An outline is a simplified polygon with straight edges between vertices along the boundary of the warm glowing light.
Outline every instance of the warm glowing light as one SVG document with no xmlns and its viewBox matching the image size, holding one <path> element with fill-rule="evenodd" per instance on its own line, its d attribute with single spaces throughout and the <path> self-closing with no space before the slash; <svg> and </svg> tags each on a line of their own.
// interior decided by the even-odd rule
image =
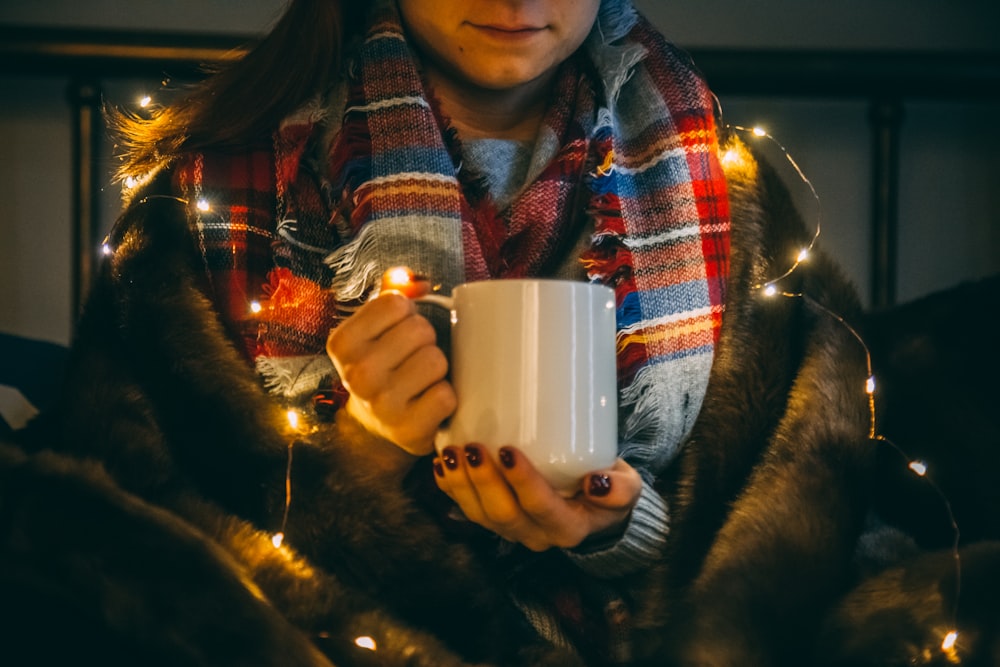
<svg viewBox="0 0 1000 667">
<path fill-rule="evenodd" d="M 124 179 L 124 184 L 127 189 L 133 189 L 138 185 L 139 181 L 133 176 L 129 175 Z"/>
<path fill-rule="evenodd" d="M 110 256 L 113 252 L 113 251 L 109 243 L 105 243 L 103 244 L 102 245 L 102 253 L 106 256 Z"/>
<path fill-rule="evenodd" d="M 909 463 L 908 467 L 919 476 L 924 476 L 927 472 L 927 467 L 926 463 L 922 461 L 916 460 Z"/>
<path fill-rule="evenodd" d="M 377 646 L 375 641 L 372 637 L 368 636 L 362 636 L 355 639 L 355 644 L 359 647 L 373 651 L 377 650 Z"/>
<path fill-rule="evenodd" d="M 299 425 L 299 413 L 295 410 L 291 409 L 287 411 L 286 416 L 290 425 L 292 429 L 298 429 Z"/>
<path fill-rule="evenodd" d="M 280 548 L 282 545 L 284 539 L 284 535 L 281 531 L 272 536 L 272 543 L 275 548 Z"/>
<path fill-rule="evenodd" d="M 400 287 L 408 285 L 412 280 L 412 273 L 407 267 L 395 267 L 388 270 L 385 279 L 385 283 L 389 286 L 395 286 Z"/>
<path fill-rule="evenodd" d="M 765 286 L 764 291 L 765 296 L 771 297 L 777 294 L 777 289 L 773 284 L 769 284 Z"/>
<path fill-rule="evenodd" d="M 152 98 L 148 95 L 142 97 L 139 101 L 139 107 L 145 108 L 149 106 L 152 102 Z"/>
<path fill-rule="evenodd" d="M 208 201 L 204 199 L 200 199 L 196 205 L 199 210 L 205 212 L 209 211 L 211 207 Z"/>
<path fill-rule="evenodd" d="M 958 635 L 957 631 L 952 630 L 945 637 L 942 643 L 942 650 L 946 651 L 950 651 L 954 648 L 957 641 Z"/>
<path fill-rule="evenodd" d="M 759 137 L 763 137 L 767 136 L 767 133 L 763 128 L 759 127 L 753 127 L 752 132 L 755 136 Z"/>
<path fill-rule="evenodd" d="M 865 388 L 866 393 L 870 395 L 874 394 L 876 389 L 876 384 L 874 375 L 867 378 Z"/>
<path fill-rule="evenodd" d="M 806 261 L 809 257 L 809 249 L 802 249 L 797 257 L 797 261 L 800 262 Z"/>
<path fill-rule="evenodd" d="M 257 314 L 262 311 L 262 305 L 257 301 L 252 301 L 250 304 L 250 309 L 252 313 Z"/>
<path fill-rule="evenodd" d="M 733 149 L 728 149 L 723 155 L 721 159 L 722 164 L 727 165 L 731 165 L 736 164 L 740 162 L 740 156 L 738 152 Z"/>
</svg>

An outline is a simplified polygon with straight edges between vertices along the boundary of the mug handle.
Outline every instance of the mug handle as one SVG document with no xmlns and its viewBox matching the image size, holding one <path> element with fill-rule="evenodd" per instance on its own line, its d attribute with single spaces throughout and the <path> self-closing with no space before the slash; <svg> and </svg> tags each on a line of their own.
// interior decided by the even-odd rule
<svg viewBox="0 0 1000 667">
<path fill-rule="evenodd" d="M 447 309 L 447 310 L 452 311 L 454 306 L 454 301 L 452 297 L 440 295 L 441 294 L 425 294 L 425 295 L 411 298 L 413 301 L 421 303 L 426 303 Z"/>
<path fill-rule="evenodd" d="M 425 303 L 448 310 L 452 315 L 452 322 L 454 319 L 454 301 L 452 297 L 438 294 L 427 294 L 417 297 L 413 297 L 412 300 L 419 303 Z M 446 447 L 452 444 L 450 430 L 445 426 L 440 426 L 435 437 L 435 447 L 439 453 Z"/>
</svg>

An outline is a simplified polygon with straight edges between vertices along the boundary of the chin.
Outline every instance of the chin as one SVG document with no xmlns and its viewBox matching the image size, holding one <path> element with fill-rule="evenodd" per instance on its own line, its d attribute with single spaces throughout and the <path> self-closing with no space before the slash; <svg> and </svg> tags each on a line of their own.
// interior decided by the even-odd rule
<svg viewBox="0 0 1000 667">
<path fill-rule="evenodd" d="M 552 70 L 540 70 L 536 67 L 499 72 L 489 71 L 478 74 L 466 74 L 466 80 L 481 89 L 498 93 L 505 92 L 514 92 L 536 86 L 549 80 Z"/>
</svg>

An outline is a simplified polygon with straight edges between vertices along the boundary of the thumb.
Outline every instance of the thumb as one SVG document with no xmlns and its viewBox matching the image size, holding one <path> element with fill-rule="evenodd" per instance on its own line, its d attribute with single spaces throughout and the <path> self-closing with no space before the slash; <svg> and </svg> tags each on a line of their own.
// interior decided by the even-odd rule
<svg viewBox="0 0 1000 667">
<path fill-rule="evenodd" d="M 582 479 L 583 492 L 590 504 L 606 509 L 617 510 L 629 510 L 635 505 L 642 491 L 642 479 L 636 470 L 619 458 L 611 469 L 590 473 Z"/>
</svg>

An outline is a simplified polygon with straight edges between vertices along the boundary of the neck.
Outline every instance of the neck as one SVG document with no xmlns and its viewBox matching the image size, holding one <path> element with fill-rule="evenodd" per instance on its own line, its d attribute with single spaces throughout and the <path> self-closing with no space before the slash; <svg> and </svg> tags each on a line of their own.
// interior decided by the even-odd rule
<svg viewBox="0 0 1000 667">
<path fill-rule="evenodd" d="M 468 139 L 479 138 L 494 138 L 518 140 L 533 140 L 543 119 L 551 76 L 526 83 L 514 89 L 496 90 L 471 87 L 454 79 L 436 68 L 429 67 L 424 71 L 443 112 L 461 137 Z"/>
</svg>

